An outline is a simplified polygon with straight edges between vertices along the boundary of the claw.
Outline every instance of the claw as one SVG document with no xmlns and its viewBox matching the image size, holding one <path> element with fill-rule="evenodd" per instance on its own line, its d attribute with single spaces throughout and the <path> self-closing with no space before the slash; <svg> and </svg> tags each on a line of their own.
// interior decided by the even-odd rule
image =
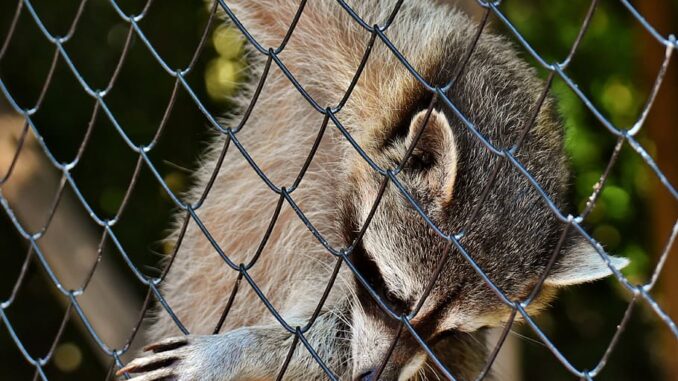
<svg viewBox="0 0 678 381">
<path fill-rule="evenodd" d="M 174 381 L 178 380 L 178 377 L 172 373 L 172 369 L 159 369 L 161 370 L 156 370 L 145 374 L 136 376 L 127 381 Z"/>
<path fill-rule="evenodd" d="M 184 346 L 188 344 L 188 340 L 184 337 L 173 337 L 175 338 L 170 338 L 159 342 L 148 345 L 144 347 L 144 351 L 152 351 L 155 353 L 165 352 L 166 351 L 175 349 Z"/>
<path fill-rule="evenodd" d="M 116 375 L 119 376 L 125 373 L 137 373 L 159 370 L 168 370 L 160 368 L 165 368 L 178 360 L 178 357 L 170 353 L 171 354 L 160 353 L 162 354 L 155 354 L 145 357 L 135 359 L 116 372 Z"/>
<path fill-rule="evenodd" d="M 164 376 L 154 381 L 178 381 L 178 379 L 176 375 L 170 375 L 168 376 Z"/>
</svg>

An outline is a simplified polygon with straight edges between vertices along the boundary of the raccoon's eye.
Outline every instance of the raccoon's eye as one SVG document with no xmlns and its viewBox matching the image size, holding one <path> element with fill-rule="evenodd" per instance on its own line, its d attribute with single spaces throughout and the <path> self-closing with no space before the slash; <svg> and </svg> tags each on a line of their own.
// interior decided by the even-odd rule
<svg viewBox="0 0 678 381">
<path fill-rule="evenodd" d="M 399 302 L 399 301 L 395 293 L 389 290 L 385 293 L 384 297 L 387 302 L 391 304 L 395 304 Z"/>
<path fill-rule="evenodd" d="M 351 254 L 351 260 L 357 269 L 367 281 L 371 287 L 388 306 L 398 313 L 409 313 L 410 309 L 409 303 L 399 298 L 397 294 L 388 289 L 377 264 L 372 260 L 360 241 L 353 250 Z"/>
<path fill-rule="evenodd" d="M 410 307 L 407 302 L 399 298 L 397 294 L 390 290 L 383 293 L 383 297 L 390 307 L 397 313 L 406 314 L 410 312 Z"/>
</svg>

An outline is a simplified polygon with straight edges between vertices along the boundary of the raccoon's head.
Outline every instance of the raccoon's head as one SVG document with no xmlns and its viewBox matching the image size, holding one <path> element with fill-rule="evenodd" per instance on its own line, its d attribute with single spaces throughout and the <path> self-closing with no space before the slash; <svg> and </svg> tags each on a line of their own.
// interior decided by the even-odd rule
<svg viewBox="0 0 678 381">
<path fill-rule="evenodd" d="M 447 234 L 464 233 L 460 241 L 470 256 L 495 285 L 514 301 L 524 300 L 538 283 L 565 227 L 555 216 L 528 179 L 505 159 L 493 154 L 441 100 L 428 112 L 432 95 L 414 86 L 396 84 L 388 89 L 400 89 L 401 96 L 392 95 L 393 104 L 380 105 L 387 110 L 396 110 L 380 120 L 366 121 L 360 142 L 367 154 L 382 168 L 396 169 L 411 145 L 417 143 L 397 177 L 435 226 Z M 362 238 L 351 253 L 352 262 L 383 300 L 398 314 L 410 314 L 424 293 L 438 264 L 445 258 L 446 262 L 425 303 L 411 322 L 420 336 L 435 348 L 486 327 L 498 326 L 508 320 L 511 312 L 461 253 L 435 232 L 395 185 L 389 182 Z M 536 79 L 534 71 L 493 35 L 482 38 L 465 72 L 448 96 L 488 141 L 501 149 L 511 148 L 528 124 L 543 85 Z M 563 127 L 551 99 L 547 97 L 532 126 L 515 155 L 556 205 L 564 207 L 569 177 L 563 139 Z M 399 326 L 399 322 L 387 316 L 356 279 L 356 296 L 352 312 L 353 378 L 366 379 L 380 365 Z M 528 312 L 535 313 L 550 301 L 558 287 L 592 281 L 612 273 L 591 245 L 570 230 L 539 295 L 528 307 Z M 344 238 L 348 246 L 355 241 L 377 198 L 383 178 L 356 154 L 349 154 L 342 200 Z M 384 379 L 406 379 L 418 372 L 426 360 L 424 351 L 409 333 L 404 332 L 383 374 Z M 452 77 L 459 51 L 443 47 L 448 52 L 438 61 L 428 60 L 432 73 L 443 81 Z M 618 268 L 625 267 L 627 260 L 611 257 L 613 265 Z M 494 171 L 498 171 L 487 194 L 482 195 Z"/>
<path fill-rule="evenodd" d="M 427 110 L 420 110 L 394 130 L 385 141 L 367 150 L 383 168 L 396 168 L 417 135 L 421 135 L 410 157 L 397 177 L 437 227 L 447 233 L 467 232 L 461 240 L 468 253 L 493 282 L 512 300 L 522 300 L 529 295 L 543 273 L 564 226 L 557 221 L 537 193 L 518 171 L 492 158 L 490 153 L 472 143 L 474 138 L 461 133 L 463 126 L 450 126 L 450 118 L 444 111 L 433 109 L 424 129 Z M 446 257 L 446 262 L 426 301 L 412 323 L 419 335 L 434 347 L 445 341 L 451 345 L 463 335 L 488 327 L 498 326 L 508 320 L 510 311 L 460 253 L 435 233 L 395 185 L 389 184 L 362 239 L 351 254 L 351 260 L 383 301 L 399 314 L 410 314 L 425 291 L 438 264 Z M 351 313 L 353 378 L 364 380 L 379 367 L 397 331 L 399 323 L 385 314 L 356 279 L 356 296 Z M 568 236 L 538 298 L 530 304 L 528 311 L 535 313 L 549 301 L 558 287 L 591 281 L 611 274 L 610 270 L 591 246 L 573 234 Z M 343 205 L 347 244 L 351 243 L 366 220 L 377 197 L 383 178 L 359 158 L 352 165 Z M 559 203 L 569 175 L 563 165 L 561 142 L 532 138 L 520 158 Z M 407 379 L 420 370 L 426 360 L 426 354 L 405 329 L 383 374 L 382 379 Z M 498 177 L 479 214 L 471 216 L 470 211 L 478 205 L 480 195 L 495 165 L 501 165 Z M 624 267 L 625 260 L 612 257 L 614 266 Z M 548 156 L 536 162 L 530 156 L 540 154 Z M 556 123 L 548 117 L 545 123 Z M 536 165 L 546 166 L 538 170 Z"/>
</svg>

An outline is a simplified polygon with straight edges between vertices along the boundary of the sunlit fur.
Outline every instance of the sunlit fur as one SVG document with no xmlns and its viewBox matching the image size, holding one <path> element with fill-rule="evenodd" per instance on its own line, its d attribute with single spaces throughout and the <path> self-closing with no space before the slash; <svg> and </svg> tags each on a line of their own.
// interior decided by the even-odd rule
<svg viewBox="0 0 678 381">
<path fill-rule="evenodd" d="M 439 99 L 413 156 L 397 176 L 437 226 L 445 232 L 469 231 L 461 241 L 475 261 L 511 299 L 527 297 L 543 271 L 562 228 L 523 175 L 490 153 L 457 117 Z M 457 380 L 474 379 L 484 364 L 483 328 L 503 324 L 509 311 L 465 259 L 434 232 L 392 183 L 387 188 L 367 232 L 350 257 L 385 300 L 401 300 L 406 313 L 422 294 L 438 262 L 447 255 L 447 263 L 413 324 Z M 190 222 L 178 253 L 161 290 L 172 310 L 191 333 L 185 340 L 165 342 L 158 353 L 131 362 L 126 369 L 138 373 L 136 380 L 150 380 L 173 376 L 180 380 L 275 379 L 293 341 L 244 278 L 219 335 L 211 336 L 239 275 L 227 265 L 196 223 Z M 374 162 L 383 168 L 395 168 L 422 125 L 431 96 L 378 38 L 365 70 L 337 117 Z M 449 97 L 488 140 L 501 149 L 511 147 L 528 121 L 543 86 L 506 40 L 486 30 Z M 368 215 L 382 180 L 330 121 L 319 149 L 298 187 L 292 193 L 292 198 L 329 245 L 337 249 L 351 245 Z M 280 59 L 321 108 L 337 106 L 350 84 L 371 36 L 333 0 L 310 0 Z M 304 327 L 316 308 L 336 262 L 286 201 L 271 235 L 256 263 L 247 272 L 290 327 Z M 380 366 L 398 326 L 385 316 L 344 264 L 338 278 L 314 325 L 303 335 L 327 366 L 341 379 L 354 379 Z M 324 119 L 273 64 L 252 114 L 236 138 L 273 184 L 279 187 L 292 187 Z M 257 250 L 279 198 L 256 173 L 233 142 L 206 201 L 196 212 L 214 241 L 234 264 L 248 264 Z M 476 31 L 476 24 L 455 10 L 426 0 L 405 1 L 386 35 L 426 80 L 441 86 L 454 76 Z M 548 97 L 517 156 L 558 206 L 562 205 L 569 178 L 563 147 L 563 130 Z M 299 5 L 293 0 L 226 1 L 262 47 L 279 46 Z M 610 272 L 588 246 L 569 237 L 544 291 L 528 308 L 534 314 L 548 302 L 557 286 L 601 278 Z M 411 377 L 434 379 L 442 376 L 409 333 L 404 330 L 381 379 L 396 380 Z M 260 78 L 266 57 L 248 47 L 249 79 L 235 101 L 241 108 L 222 121 L 224 128 L 237 126 Z M 203 156 L 188 199 L 197 200 L 207 184 L 226 138 L 218 133 Z M 327 378 L 300 341 L 283 378 L 290 380 Z M 397 0 L 348 2 L 370 26 L 387 20 Z M 145 334 L 149 343 L 181 334 L 168 314 L 159 306 Z M 470 216 L 495 165 L 500 165 L 498 178 L 475 220 Z M 171 242 L 175 242 L 184 214 L 179 213 Z"/>
</svg>

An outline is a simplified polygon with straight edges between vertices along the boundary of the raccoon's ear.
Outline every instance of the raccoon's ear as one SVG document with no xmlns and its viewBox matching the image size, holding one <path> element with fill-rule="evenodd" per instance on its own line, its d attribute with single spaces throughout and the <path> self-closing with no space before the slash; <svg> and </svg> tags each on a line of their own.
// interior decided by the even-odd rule
<svg viewBox="0 0 678 381">
<path fill-rule="evenodd" d="M 413 116 L 405 141 L 405 146 L 408 147 L 415 141 L 422 128 L 424 129 L 413 151 L 412 155 L 420 160 L 423 159 L 429 164 L 433 166 L 437 169 L 434 181 L 441 191 L 444 203 L 448 202 L 452 199 L 453 188 L 457 170 L 457 151 L 454 136 L 448 121 L 444 113 L 435 109 L 431 111 L 427 121 L 427 109 L 419 112 Z"/>
<path fill-rule="evenodd" d="M 590 282 L 612 275 L 611 270 L 591 244 L 582 237 L 577 235 L 576 237 L 570 236 L 570 242 L 574 242 L 569 247 L 563 251 L 545 281 L 545 285 L 556 287 L 561 287 Z M 608 256 L 613 267 L 620 270 L 629 264 L 629 259 L 612 256 Z"/>
</svg>

